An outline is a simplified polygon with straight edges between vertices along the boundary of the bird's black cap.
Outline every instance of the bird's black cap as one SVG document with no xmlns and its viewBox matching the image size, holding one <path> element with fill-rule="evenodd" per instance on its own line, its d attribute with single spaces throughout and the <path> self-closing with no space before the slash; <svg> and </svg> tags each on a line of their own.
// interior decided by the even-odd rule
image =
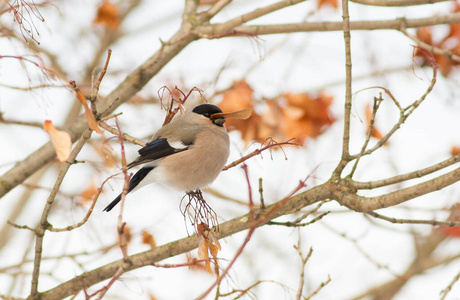
<svg viewBox="0 0 460 300">
<path fill-rule="evenodd" d="M 210 116 L 216 113 L 223 113 L 221 109 L 215 105 L 211 104 L 203 104 L 196 106 L 192 111 L 192 112 L 203 115 L 204 116 L 210 118 Z"/>
</svg>

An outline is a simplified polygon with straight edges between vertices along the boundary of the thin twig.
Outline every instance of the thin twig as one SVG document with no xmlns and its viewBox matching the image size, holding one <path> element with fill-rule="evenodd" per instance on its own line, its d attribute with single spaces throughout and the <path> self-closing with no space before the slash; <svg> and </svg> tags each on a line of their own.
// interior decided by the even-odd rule
<svg viewBox="0 0 460 300">
<path fill-rule="evenodd" d="M 454 284 L 460 280 L 460 272 L 458 272 L 451 281 L 448 286 L 441 291 L 441 296 L 440 300 L 445 300 L 448 294 L 451 290 Z"/>
<path fill-rule="evenodd" d="M 300 238 L 299 238 L 297 246 L 295 244 L 294 247 L 300 256 L 301 262 L 301 268 L 299 284 L 297 291 L 296 298 L 296 300 L 302 300 L 304 282 L 305 272 L 305 268 L 306 264 L 311 256 L 313 252 L 312 246 L 306 256 L 304 257 L 302 252 L 300 248 Z"/>
<path fill-rule="evenodd" d="M 368 130 L 365 141 L 362 147 L 360 152 L 356 158 L 355 162 L 350 173 L 347 177 L 349 178 L 353 178 L 353 176 L 357 168 L 358 164 L 366 149 L 369 143 L 371 138 L 377 111 L 379 108 L 383 100 L 381 93 L 379 98 L 374 97 L 374 102 L 372 112 L 367 131 Z"/>
<path fill-rule="evenodd" d="M 229 164 L 223 168 L 223 171 L 225 171 L 240 164 L 254 156 L 261 154 L 264 151 L 273 147 L 279 146 L 282 150 L 281 146 L 285 145 L 298 146 L 300 145 L 292 141 L 292 139 L 285 142 L 278 143 L 272 139 L 270 139 L 270 140 L 266 146 L 260 148 L 255 150 L 252 152 Z"/>
<path fill-rule="evenodd" d="M 93 196 L 93 200 L 90 207 L 87 212 L 87 213 L 83 219 L 79 222 L 73 225 L 70 225 L 66 227 L 60 228 L 55 228 L 51 226 L 47 229 L 52 232 L 57 232 L 70 231 L 76 228 L 80 227 L 86 223 L 91 215 L 94 209 L 94 207 L 103 189 L 103 187 L 107 181 L 117 175 L 113 175 L 104 180 L 101 185 L 98 189 L 96 194 Z"/>
<path fill-rule="evenodd" d="M 393 7 L 413 6 L 431 4 L 448 1 L 450 0 L 351 0 L 352 2 L 365 5 L 378 6 L 390 7 L 395 6 Z"/>
<path fill-rule="evenodd" d="M 68 162 L 63 163 L 57 179 L 53 188 L 48 198 L 44 209 L 38 226 L 35 230 L 36 239 L 35 248 L 34 269 L 33 267 L 32 277 L 31 292 L 30 296 L 32 300 L 38 299 L 38 284 L 40 272 L 40 268 L 42 253 L 43 240 L 45 232 L 49 227 L 50 225 L 48 222 L 48 216 L 58 191 L 59 191 L 61 184 L 67 172 L 88 139 L 90 138 L 92 131 L 88 129 L 81 137 L 79 141 L 72 151 L 67 161 Z"/>
<path fill-rule="evenodd" d="M 380 180 L 367 182 L 357 182 L 355 181 L 350 184 L 356 189 L 373 189 L 391 185 L 394 184 L 401 183 L 401 182 L 417 178 L 420 178 L 438 171 L 460 162 L 460 153 L 443 161 L 428 167 L 412 172 Z"/>
<path fill-rule="evenodd" d="M 145 147 L 147 143 L 140 140 L 127 134 L 128 133 L 120 133 L 120 131 L 115 128 L 111 127 L 106 123 L 101 121 L 101 122 L 98 123 L 100 127 L 108 131 L 117 136 L 121 137 L 122 140 L 130 142 L 130 143 L 138 145 L 142 147 Z"/>
<path fill-rule="evenodd" d="M 315 290 L 311 292 L 309 296 L 305 297 L 305 300 L 309 300 L 314 296 L 323 288 L 332 281 L 330 275 L 328 275 L 328 279 L 320 284 Z"/>
<path fill-rule="evenodd" d="M 251 225 L 245 239 L 238 249 L 235 255 L 228 265 L 209 288 L 196 299 L 203 299 L 223 280 L 231 268 L 243 251 L 247 244 L 251 238 L 254 232 L 257 227 L 257 222 L 254 221 L 254 215 L 252 193 L 252 188 L 249 179 L 248 169 L 246 164 L 243 164 L 242 168 L 245 174 L 248 187 L 249 211 L 249 221 Z"/>
<path fill-rule="evenodd" d="M 365 214 L 367 214 L 373 217 L 390 222 L 390 223 L 399 224 L 423 224 L 437 226 L 442 225 L 440 226 L 456 227 L 460 227 L 460 221 L 448 221 L 426 220 L 403 219 L 389 217 L 379 214 L 375 212 L 369 212 Z"/>
</svg>

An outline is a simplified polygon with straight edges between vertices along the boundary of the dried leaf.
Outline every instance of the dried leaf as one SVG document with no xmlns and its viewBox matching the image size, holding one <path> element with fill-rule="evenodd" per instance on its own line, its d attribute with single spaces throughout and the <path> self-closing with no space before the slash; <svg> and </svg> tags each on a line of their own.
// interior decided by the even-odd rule
<svg viewBox="0 0 460 300">
<path fill-rule="evenodd" d="M 226 119 L 226 126 L 229 131 L 233 130 L 237 130 L 241 132 L 242 138 L 246 144 L 254 140 L 265 140 L 267 136 L 262 137 L 259 133 L 259 129 L 261 125 L 261 119 L 259 115 L 253 111 L 253 106 L 254 102 L 253 97 L 253 89 L 244 80 L 240 81 L 235 81 L 230 89 L 225 92 L 222 100 L 218 106 L 225 112 L 233 112 L 248 109 L 252 109 L 252 114 L 248 119 L 244 120 L 233 118 Z"/>
<path fill-rule="evenodd" d="M 460 146 L 452 146 L 451 151 L 451 155 L 454 156 L 460 154 Z"/>
<path fill-rule="evenodd" d="M 199 2 L 199 6 L 207 6 L 212 5 L 218 2 L 220 0 L 200 0 Z"/>
<path fill-rule="evenodd" d="M 142 243 L 145 244 L 150 245 L 151 249 L 156 248 L 156 243 L 154 238 L 153 235 L 146 231 L 143 231 L 142 234 Z"/>
<path fill-rule="evenodd" d="M 195 270 L 207 272 L 205 264 L 199 262 L 197 258 L 193 257 L 192 256 L 190 253 L 186 253 L 187 261 L 187 263 L 189 267 L 189 269 L 195 271 Z"/>
<path fill-rule="evenodd" d="M 332 116 L 331 118 L 330 107 L 334 98 L 323 93 L 316 95 L 306 94 L 304 93 L 298 94 L 286 93 L 282 96 L 287 100 L 287 105 L 281 107 L 281 111 L 283 123 L 282 123 L 280 128 L 282 133 L 289 138 L 297 138 L 302 144 L 307 137 L 315 138 L 322 134 L 335 120 Z"/>
<path fill-rule="evenodd" d="M 242 138 L 246 144 L 254 140 L 266 140 L 268 137 L 276 140 L 286 140 L 295 138 L 302 143 L 307 137 L 316 137 L 323 133 L 335 120 L 331 117 L 330 108 L 333 98 L 322 92 L 318 95 L 285 93 L 282 97 L 270 101 L 266 101 L 266 110 L 261 116 L 255 111 L 254 106 L 256 102 L 253 98 L 253 89 L 244 81 L 234 82 L 233 87 L 226 91 L 222 100 L 219 106 L 223 111 L 235 111 L 247 109 L 252 109 L 252 115 L 245 121 L 229 118 L 226 123 L 228 130 L 237 130 L 241 132 Z"/>
<path fill-rule="evenodd" d="M 199 238 L 198 254 L 199 258 L 205 261 L 206 270 L 208 273 L 212 273 L 209 255 L 210 253 L 216 264 L 215 272 L 218 274 L 218 270 L 217 257 L 218 252 L 221 248 L 220 244 L 217 239 L 213 233 L 206 224 L 202 223 L 197 225 L 197 234 Z"/>
<path fill-rule="evenodd" d="M 456 237 L 456 238 L 460 237 L 460 227 L 441 226 L 443 234 L 450 237 Z M 459 222 L 460 220 L 460 203 L 457 203 L 452 206 L 450 210 L 451 210 L 451 214 L 450 215 L 447 219 L 447 221 L 452 221 Z"/>
<path fill-rule="evenodd" d="M 432 37 L 431 28 L 429 27 L 419 27 L 416 32 L 416 36 L 419 40 L 423 42 L 431 45 L 432 43 Z"/>
<path fill-rule="evenodd" d="M 416 35 L 418 39 L 425 43 L 433 46 L 439 48 L 448 50 L 452 52 L 453 54 L 458 55 L 460 54 L 460 24 L 449 24 L 449 31 L 439 42 L 433 41 L 432 35 L 430 27 L 423 27 L 418 29 Z M 453 60 L 449 57 L 444 55 L 434 54 L 433 52 L 433 56 L 436 62 L 441 73 L 444 77 L 448 77 L 451 73 L 454 66 L 460 65 L 460 63 Z M 426 52 L 421 50 L 417 48 L 414 56 L 421 59 L 420 65 L 424 66 L 426 65 L 430 65 L 429 61 L 431 59 Z M 460 5 L 457 1 L 452 12 L 460 12 Z"/>
<path fill-rule="evenodd" d="M 46 120 L 43 125 L 43 127 L 50 137 L 51 142 L 53 146 L 59 161 L 63 162 L 67 160 L 71 152 L 72 141 L 70 136 L 67 132 L 56 129 L 53 124 L 51 120 Z"/>
<path fill-rule="evenodd" d="M 126 239 L 126 243 L 129 244 L 129 241 L 130 243 L 132 237 L 131 232 L 131 231 L 130 227 L 125 225 L 123 229 L 124 235 Z"/>
<path fill-rule="evenodd" d="M 78 90 L 76 90 L 76 95 L 78 100 L 80 101 L 84 108 L 85 114 L 85 116 L 88 122 L 90 128 L 100 134 L 104 133 L 102 131 L 99 127 L 97 122 L 93 114 L 88 106 L 85 96 Z"/>
<path fill-rule="evenodd" d="M 367 129 L 366 132 L 366 136 L 368 133 L 369 127 L 372 116 L 372 109 L 370 105 L 371 104 L 367 104 L 365 108 L 366 124 Z M 376 126 L 375 122 L 374 120 L 373 129 L 372 127 L 371 137 L 373 137 L 379 140 L 383 138 L 383 136 Z M 384 143 L 384 145 L 388 145 L 389 143 L 388 141 Z"/>
<path fill-rule="evenodd" d="M 149 293 L 149 300 L 158 300 L 158 298 L 154 296 L 150 291 Z"/>
<path fill-rule="evenodd" d="M 98 8 L 96 17 L 93 22 L 95 24 L 99 24 L 109 29 L 114 30 L 119 28 L 120 24 L 119 12 L 118 8 L 115 4 L 110 1 L 107 0 L 102 2 L 100 6 Z"/>
<path fill-rule="evenodd" d="M 91 182 L 87 189 L 83 191 L 80 195 L 81 199 L 82 197 L 82 202 L 80 203 L 84 204 L 83 203 L 91 201 L 96 194 L 97 194 L 98 190 L 94 183 L 92 182 Z"/>
<path fill-rule="evenodd" d="M 338 0 L 318 0 L 317 7 L 319 9 L 324 6 L 329 6 L 334 8 L 335 9 L 339 8 L 338 7 Z"/>
</svg>

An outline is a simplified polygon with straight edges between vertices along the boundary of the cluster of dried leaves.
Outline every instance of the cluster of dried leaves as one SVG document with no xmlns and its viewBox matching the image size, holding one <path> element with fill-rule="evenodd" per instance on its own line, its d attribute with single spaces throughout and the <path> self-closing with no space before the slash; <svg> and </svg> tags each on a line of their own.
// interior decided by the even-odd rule
<svg viewBox="0 0 460 300">
<path fill-rule="evenodd" d="M 427 44 L 438 48 L 447 50 L 451 53 L 457 56 L 460 56 L 460 24 L 448 24 L 449 29 L 446 35 L 442 37 L 439 41 L 433 40 L 432 31 L 432 27 L 423 27 L 418 29 L 416 35 L 419 40 Z M 457 60 L 453 60 L 449 55 L 445 55 L 433 53 L 436 62 L 442 75 L 446 77 L 450 75 L 454 67 L 459 66 L 460 62 Z M 415 57 L 421 60 L 420 65 L 429 65 L 428 58 L 424 52 L 416 49 Z M 455 0 L 452 11 L 455 12 L 460 12 L 460 3 Z"/>
<path fill-rule="evenodd" d="M 107 0 L 101 2 L 97 10 L 96 18 L 93 20 L 93 24 L 101 25 L 106 28 L 111 30 L 115 30 L 119 28 L 121 23 L 120 18 L 119 10 L 117 6 L 112 2 Z"/>
<path fill-rule="evenodd" d="M 288 140 L 293 138 L 297 139 L 300 143 L 304 143 L 307 138 L 315 138 L 322 134 L 335 120 L 332 116 L 330 109 L 333 99 L 334 98 L 322 92 L 318 94 L 296 93 L 285 93 L 276 98 L 263 101 L 255 99 L 253 90 L 247 82 L 243 80 L 234 82 L 233 86 L 224 93 L 222 101 L 218 105 L 224 111 L 235 111 L 249 108 L 253 110 L 251 117 L 246 120 L 228 119 L 226 125 L 229 130 L 237 130 L 241 132 L 243 141 L 247 144 L 253 141 L 263 141 L 270 137 L 278 141 Z"/>
</svg>

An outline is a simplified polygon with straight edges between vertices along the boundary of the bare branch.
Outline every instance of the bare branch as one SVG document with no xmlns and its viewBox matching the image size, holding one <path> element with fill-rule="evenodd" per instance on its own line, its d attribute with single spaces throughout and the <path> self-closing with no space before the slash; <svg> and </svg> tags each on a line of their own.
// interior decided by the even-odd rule
<svg viewBox="0 0 460 300">
<path fill-rule="evenodd" d="M 460 181 L 460 168 L 457 169 L 427 181 L 402 189 L 379 196 L 371 197 L 365 197 L 357 195 L 356 192 L 340 190 L 336 186 L 330 185 L 331 190 L 332 190 L 337 201 L 353 210 L 361 212 L 370 212 L 379 209 L 393 206 L 426 194 L 436 191 Z M 344 187 L 348 185 L 346 183 L 342 183 Z"/>
<path fill-rule="evenodd" d="M 351 1 L 359 4 L 375 6 L 380 6 L 389 7 L 393 6 L 397 7 L 422 5 L 431 4 L 448 1 L 450 0 L 351 0 Z"/>
<path fill-rule="evenodd" d="M 373 212 L 369 212 L 365 214 L 367 214 L 373 217 L 387 221 L 396 224 L 423 224 L 436 226 L 439 225 L 453 227 L 460 227 L 460 222 L 458 221 L 448 221 L 426 220 L 422 220 L 404 219 L 400 219 L 389 217 Z"/>
<path fill-rule="evenodd" d="M 81 136 L 79 141 L 72 151 L 69 157 L 67 162 L 63 164 L 59 173 L 58 177 L 45 205 L 40 221 L 39 226 L 36 228 L 35 233 L 36 237 L 35 250 L 34 267 L 32 275 L 31 296 L 32 299 L 37 299 L 38 295 L 38 281 L 40 273 L 40 268 L 42 253 L 43 238 L 45 233 L 49 226 L 48 220 L 48 216 L 51 209 L 52 204 L 54 203 L 55 197 L 68 170 L 76 158 L 78 154 L 86 142 L 86 140 L 90 138 L 92 131 L 88 130 Z"/>
<path fill-rule="evenodd" d="M 300 23 L 283 24 L 271 25 L 255 25 L 237 26 L 232 29 L 233 35 L 229 35 L 222 31 L 216 30 L 215 25 L 206 25 L 198 26 L 195 31 L 201 35 L 210 38 L 218 38 L 224 36 L 225 33 L 229 36 L 246 36 L 303 32 L 314 32 L 339 31 L 343 31 L 343 22 L 304 22 Z M 436 15 L 431 17 L 410 19 L 400 18 L 388 20 L 354 21 L 350 21 L 350 30 L 386 30 L 390 29 L 397 30 L 401 28 L 414 28 L 439 25 L 444 24 L 451 24 L 460 23 L 460 13 L 452 13 L 447 15 Z"/>
<path fill-rule="evenodd" d="M 412 172 L 395 176 L 389 178 L 376 181 L 366 182 L 358 182 L 354 181 L 351 183 L 354 189 L 373 189 L 403 182 L 409 180 L 422 177 L 443 169 L 455 164 L 460 161 L 460 154 L 455 156 L 454 156 L 434 165 Z"/>
<path fill-rule="evenodd" d="M 351 115 L 352 101 L 352 71 L 351 48 L 351 44 L 350 23 L 348 9 L 348 0 L 342 0 L 342 4 L 343 32 L 345 47 L 345 71 L 346 75 L 345 90 L 346 88 L 345 95 L 344 114 L 342 144 L 341 160 L 336 168 L 333 173 L 335 177 L 340 177 L 343 170 L 350 160 L 349 148 L 350 134 Z"/>
<path fill-rule="evenodd" d="M 445 289 L 441 291 L 441 296 L 440 300 L 445 300 L 448 294 L 451 290 L 454 284 L 460 280 L 460 271 L 452 280 L 449 284 Z"/>
<path fill-rule="evenodd" d="M 198 237 L 195 235 L 162 245 L 145 252 L 129 256 L 131 264 L 125 264 L 123 260 L 119 260 L 100 267 L 92 271 L 86 272 L 50 290 L 40 294 L 41 300 L 61 299 L 73 295 L 85 287 L 89 287 L 97 283 L 107 279 L 112 278 L 120 266 L 124 266 L 126 271 L 137 269 L 155 263 L 164 259 L 190 251 L 198 247 Z M 261 226 L 265 223 L 282 215 L 288 214 L 319 201 L 329 198 L 332 195 L 325 185 L 320 185 L 309 190 L 301 194 L 291 197 L 284 201 L 283 205 L 276 203 L 264 209 L 254 208 L 254 216 L 264 216 L 266 217 L 256 219 L 257 225 Z M 249 228 L 253 225 L 249 221 L 249 215 L 247 214 L 221 224 L 219 232 L 215 235 L 220 239 Z"/>
</svg>

